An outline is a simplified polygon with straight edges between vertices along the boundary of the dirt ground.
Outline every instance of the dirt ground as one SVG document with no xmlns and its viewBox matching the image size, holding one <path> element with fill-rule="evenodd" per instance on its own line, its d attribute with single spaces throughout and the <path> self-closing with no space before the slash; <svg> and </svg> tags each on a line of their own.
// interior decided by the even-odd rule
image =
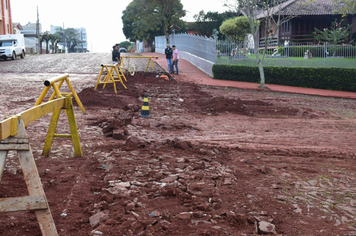
<svg viewBox="0 0 356 236">
<path fill-rule="evenodd" d="M 132 236 L 136 235 L 209 236 L 232 235 L 356 235 L 356 149 L 355 145 L 356 123 L 356 100 L 246 90 L 196 85 L 175 79 L 167 80 L 157 76 L 163 74 L 163 69 L 155 65 L 156 72 L 138 72 L 133 76 L 126 74 L 125 89 L 118 83 L 118 94 L 114 93 L 113 85 L 93 90 L 102 64 L 110 64 L 110 54 L 74 54 L 27 56 L 24 60 L 0 61 L 0 120 L 31 108 L 44 88 L 43 81 L 67 73 L 86 110 L 85 116 L 76 105 L 75 113 L 84 157 L 74 157 L 71 139 L 54 139 L 49 158 L 41 155 L 51 115 L 46 116 L 30 124 L 27 128 L 30 143 L 45 192 L 59 235 L 65 236 L 104 235 Z M 33 211 L 0 213 L 0 236 L 31 236 L 42 235 Z M 6 166 L 0 184 L 0 198 L 23 196 L 28 194 L 16 153 L 12 150 L 7 157 Z M 69 133 L 66 115 L 62 112 L 56 133 Z M 150 117 L 140 117 L 144 94 L 148 96 Z M 132 59 L 141 70 L 146 67 L 146 59 Z M 60 91 L 67 92 L 65 85 Z"/>
</svg>

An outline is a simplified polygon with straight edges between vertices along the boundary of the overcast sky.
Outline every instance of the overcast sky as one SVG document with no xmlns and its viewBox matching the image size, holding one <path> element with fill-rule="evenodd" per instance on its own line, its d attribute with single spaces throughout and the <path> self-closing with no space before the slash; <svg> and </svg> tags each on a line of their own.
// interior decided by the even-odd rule
<svg viewBox="0 0 356 236">
<path fill-rule="evenodd" d="M 113 44 L 127 40 L 122 31 L 123 26 L 121 20 L 122 12 L 132 0 L 104 0 L 98 1 L 76 0 L 62 0 L 58 1 L 52 0 L 11 0 L 12 21 L 21 23 L 21 25 L 26 25 L 28 22 L 35 23 L 37 19 L 37 5 L 38 7 L 40 24 L 42 24 L 42 31 L 50 31 L 50 25 L 65 27 L 78 28 L 82 27 L 86 28 L 87 32 L 88 49 L 92 52 L 110 52 Z M 212 11 L 224 12 L 228 9 L 223 6 L 223 0 L 181 0 L 183 7 L 187 12 L 187 16 L 183 19 L 189 21 L 193 21 L 193 16 L 203 9 L 205 12 Z"/>
</svg>

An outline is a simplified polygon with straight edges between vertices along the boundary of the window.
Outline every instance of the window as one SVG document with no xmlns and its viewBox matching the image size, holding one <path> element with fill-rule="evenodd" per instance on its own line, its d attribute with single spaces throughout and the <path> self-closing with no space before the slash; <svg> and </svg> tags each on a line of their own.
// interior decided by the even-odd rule
<svg viewBox="0 0 356 236">
<path fill-rule="evenodd" d="M 3 47 L 7 47 L 12 46 L 13 42 L 11 41 L 0 41 L 0 46 Z"/>
<path fill-rule="evenodd" d="M 288 21 L 284 23 L 283 23 L 281 27 L 281 32 L 288 33 L 292 32 L 291 31 L 291 23 L 292 22 Z"/>
</svg>

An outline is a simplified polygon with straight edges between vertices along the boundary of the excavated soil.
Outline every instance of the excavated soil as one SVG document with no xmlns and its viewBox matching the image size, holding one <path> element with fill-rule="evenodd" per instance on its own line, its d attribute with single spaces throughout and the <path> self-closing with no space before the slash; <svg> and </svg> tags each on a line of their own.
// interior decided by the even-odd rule
<svg viewBox="0 0 356 236">
<path fill-rule="evenodd" d="M 355 144 L 356 122 L 356 104 L 354 100 L 215 87 L 197 85 L 171 78 L 167 79 L 158 76 L 165 72 L 156 64 L 156 72 L 138 72 L 133 76 L 126 74 L 125 88 L 117 82 L 118 94 L 110 84 L 103 90 L 101 84 L 94 90 L 100 67 L 111 56 L 104 54 L 71 54 L 67 55 L 44 55 L 27 57 L 23 60 L 0 61 L 0 116 L 1 120 L 32 107 L 43 89 L 43 81 L 64 73 L 69 73 L 69 78 L 86 110 L 85 116 L 75 104 L 75 114 L 83 153 L 83 157 L 74 157 L 71 139 L 54 139 L 49 158 L 41 155 L 51 117 L 48 115 L 30 124 L 27 129 L 33 154 L 58 233 L 63 236 L 106 235 L 130 236 L 137 235 L 207 236 L 234 235 L 356 235 L 356 151 Z M 0 235 L 9 236 L 19 235 L 28 236 L 42 235 L 34 211 L 0 212 Z M 21 168 L 15 151 L 9 151 L 0 185 L 0 198 L 24 196 L 28 195 Z M 62 112 L 56 133 L 69 133 L 66 114 Z M 148 97 L 150 117 L 141 117 L 144 95 Z M 61 92 L 66 92 L 68 88 L 64 84 Z"/>
</svg>

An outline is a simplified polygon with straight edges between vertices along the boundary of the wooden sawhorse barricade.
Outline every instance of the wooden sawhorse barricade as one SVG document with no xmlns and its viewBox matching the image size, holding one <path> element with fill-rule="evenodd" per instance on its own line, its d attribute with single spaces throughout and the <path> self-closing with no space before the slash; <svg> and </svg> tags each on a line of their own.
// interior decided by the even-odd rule
<svg viewBox="0 0 356 236">
<path fill-rule="evenodd" d="M 54 236 L 58 235 L 46 197 L 42 185 L 28 139 L 23 121 L 18 119 L 17 134 L 2 141 L 0 141 L 0 182 L 6 161 L 7 154 L 9 150 L 16 150 L 23 173 L 29 194 L 29 196 L 21 197 L 4 198 L 0 199 L 0 212 L 22 211 L 29 210 L 34 210 L 42 232 L 42 235 L 50 236 L 54 235 Z"/>
<path fill-rule="evenodd" d="M 38 101 L 40 104 L 34 107 L 0 122 L 0 183 L 4 171 L 7 155 L 10 150 L 15 150 L 17 153 L 29 194 L 29 196 L 5 198 L 0 199 L 0 212 L 6 212 L 32 210 L 36 212 L 35 213 L 43 236 L 56 236 L 58 235 L 40 178 L 32 152 L 27 134 L 25 128 L 28 124 L 48 114 L 53 112 L 51 123 L 47 134 L 46 143 L 43 153 L 48 155 L 53 139 L 55 136 L 54 132 L 56 128 L 61 110 L 65 110 L 68 118 L 71 134 L 63 136 L 72 138 L 75 154 L 77 156 L 82 156 L 77 126 L 75 119 L 71 95 L 66 95 L 66 97 L 62 97 L 57 85 L 55 91 L 58 98 L 44 103 L 39 102 L 45 97 L 41 95 Z M 67 76 L 59 78 L 47 82 L 49 87 L 62 79 L 68 79 Z M 47 94 L 47 88 L 43 91 Z"/>
<path fill-rule="evenodd" d="M 102 64 L 101 66 L 101 70 L 98 77 L 96 85 L 94 89 L 95 90 L 96 90 L 99 84 L 104 84 L 103 89 L 105 88 L 107 84 L 113 84 L 115 93 L 117 93 L 116 85 L 115 82 L 120 82 L 125 89 L 127 89 L 127 88 L 124 84 L 122 78 L 126 81 L 127 81 L 125 76 L 121 68 L 118 64 L 114 64 L 110 65 L 106 64 Z M 104 77 L 102 81 L 100 81 L 104 70 L 108 71 L 107 72 L 107 75 Z"/>
<path fill-rule="evenodd" d="M 124 58 L 130 59 L 131 58 L 148 58 L 148 62 L 146 67 L 145 72 L 147 72 L 149 67 L 153 68 L 152 69 L 152 72 L 154 72 L 154 66 L 152 58 L 153 60 L 153 58 L 158 59 L 158 56 L 122 56 L 121 59 Z M 121 60 L 121 66 L 125 72 L 125 67 L 124 60 Z M 128 67 L 131 65 L 126 66 Z M 130 63 L 129 61 L 128 64 Z"/>
<path fill-rule="evenodd" d="M 46 138 L 42 155 L 48 156 L 49 154 L 54 137 L 59 138 L 72 138 L 75 156 L 83 156 L 80 144 L 79 136 L 77 130 L 77 125 L 76 123 L 73 109 L 72 100 L 69 101 L 69 97 L 73 96 L 75 100 L 80 108 L 83 114 L 85 114 L 85 110 L 78 96 L 70 82 L 67 74 L 53 78 L 44 82 L 45 87 L 36 102 L 35 106 L 42 104 L 43 101 L 51 86 L 54 90 L 48 101 L 52 101 L 55 97 L 60 98 L 64 96 L 69 96 L 66 104 L 68 108 L 63 108 L 66 112 L 68 118 L 71 134 L 55 134 L 55 132 L 58 122 L 61 111 L 61 109 L 54 110 L 51 121 Z M 65 81 L 71 93 L 62 93 L 60 90 Z M 72 110 L 73 112 L 68 112 Z"/>
</svg>

